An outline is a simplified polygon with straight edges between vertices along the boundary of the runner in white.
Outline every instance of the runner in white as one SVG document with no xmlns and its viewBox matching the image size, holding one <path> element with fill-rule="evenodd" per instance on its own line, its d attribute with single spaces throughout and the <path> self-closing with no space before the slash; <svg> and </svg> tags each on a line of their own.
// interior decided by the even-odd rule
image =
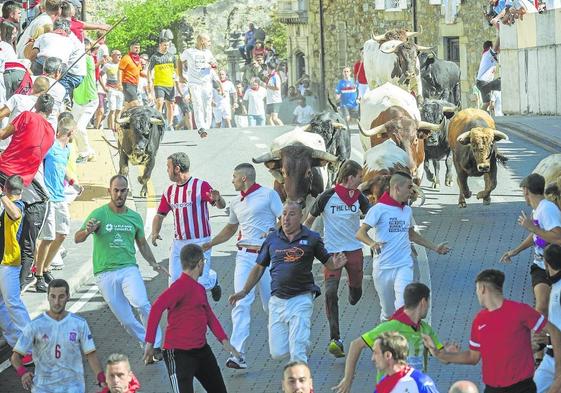
<svg viewBox="0 0 561 393">
<path fill-rule="evenodd" d="M 203 250 L 207 251 L 212 247 L 225 242 L 233 236 L 240 229 L 236 245 L 238 249 L 234 275 L 234 287 L 235 293 L 241 291 L 251 271 L 255 265 L 260 248 L 269 230 L 275 226 L 277 218 L 281 216 L 283 207 L 279 195 L 272 189 L 261 186 L 255 182 L 256 178 L 255 168 L 250 163 L 243 163 L 235 167 L 232 182 L 236 191 L 242 194 L 230 202 L 230 214 L 228 224 L 209 242 L 203 245 Z M 255 298 L 255 287 L 248 295 L 236 303 L 232 311 L 232 320 L 233 328 L 230 342 L 242 357 L 231 356 L 227 361 L 226 366 L 230 368 L 241 369 L 247 368 L 244 356 L 247 338 L 249 337 L 251 318 L 251 307 Z M 258 285 L 264 311 L 268 312 L 268 304 L 271 294 L 269 269 L 267 268 Z"/>
<path fill-rule="evenodd" d="M 236 96 L 236 89 L 233 83 L 228 78 L 225 70 L 220 70 L 219 73 L 220 85 L 213 89 L 214 115 L 215 124 L 217 128 L 223 127 L 227 128 L 231 128 L 232 124 L 231 122 L 232 118 L 232 104 L 235 100 Z"/>
<path fill-rule="evenodd" d="M 213 189 L 208 182 L 191 176 L 190 171 L 190 162 L 186 153 L 178 152 L 169 156 L 167 160 L 167 169 L 170 180 L 174 183 L 167 187 L 162 196 L 157 213 L 153 220 L 151 237 L 153 246 L 157 246 L 157 240 L 161 239 L 160 232 L 164 218 L 169 212 L 173 212 L 175 235 L 169 259 L 170 285 L 181 276 L 182 272 L 180 257 L 180 251 L 185 245 L 193 243 L 201 246 L 210 241 L 211 229 L 209 220 L 208 203 L 222 210 L 226 205 L 224 200 L 218 191 Z M 211 292 L 213 299 L 217 302 L 221 297 L 221 289 L 215 271 L 211 269 L 211 251 L 207 250 L 205 254 L 204 270 L 198 282 Z"/>
<path fill-rule="evenodd" d="M 211 42 L 209 35 L 204 33 L 197 35 L 195 48 L 188 48 L 181 54 L 180 59 L 187 68 L 187 79 L 192 102 L 195 121 L 200 137 L 206 137 L 206 130 L 210 129 L 212 118 L 212 81 L 219 82 L 214 69 L 217 65 L 216 59 L 209 49 Z M 179 72 L 183 73 L 183 66 Z M 182 76 L 182 80 L 186 79 Z"/>
<path fill-rule="evenodd" d="M 373 276 L 374 284 L 380 300 L 381 310 L 380 321 L 386 320 L 399 308 L 403 305 L 403 295 L 405 287 L 413 281 L 413 261 L 410 242 L 414 242 L 440 254 L 446 254 L 450 249 L 446 246 L 447 242 L 436 245 L 423 237 L 414 229 L 412 209 L 406 204 L 410 197 L 413 185 L 411 176 L 407 173 L 399 172 L 391 176 L 389 193 L 384 193 L 377 203 L 369 210 L 360 228 L 356 234 L 356 238 L 373 250 Z M 371 228 L 375 228 L 375 241 L 369 236 L 368 232 Z"/>
<path fill-rule="evenodd" d="M 98 358 L 90 329 L 86 320 L 77 315 L 64 310 L 69 299 L 69 287 L 67 282 L 61 279 L 55 279 L 49 283 L 47 295 L 49 304 L 49 310 L 41 314 L 27 325 L 17 343 L 11 358 L 11 362 L 22 382 L 24 389 L 29 390 L 33 393 L 50 393 L 54 392 L 81 393 L 85 392 L 84 370 L 82 364 L 82 353 L 83 353 L 99 384 L 105 386 L 105 376 Z M 22 363 L 22 358 L 27 352 L 32 352 L 34 357 L 35 370 L 31 371 L 25 368 Z"/>
</svg>

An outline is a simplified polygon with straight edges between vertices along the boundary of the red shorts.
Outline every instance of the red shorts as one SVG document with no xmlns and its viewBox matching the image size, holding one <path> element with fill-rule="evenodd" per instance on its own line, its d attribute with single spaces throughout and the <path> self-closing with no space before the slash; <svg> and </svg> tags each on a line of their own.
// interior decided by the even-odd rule
<svg viewBox="0 0 561 393">
<path fill-rule="evenodd" d="M 349 286 L 355 288 L 362 287 L 363 273 L 363 257 L 362 248 L 357 250 L 344 252 L 347 258 L 347 263 L 343 268 L 347 270 L 348 278 L 348 282 Z M 326 280 L 336 278 L 334 279 L 340 280 L 342 269 L 335 270 L 330 270 L 324 267 L 324 279 Z"/>
</svg>

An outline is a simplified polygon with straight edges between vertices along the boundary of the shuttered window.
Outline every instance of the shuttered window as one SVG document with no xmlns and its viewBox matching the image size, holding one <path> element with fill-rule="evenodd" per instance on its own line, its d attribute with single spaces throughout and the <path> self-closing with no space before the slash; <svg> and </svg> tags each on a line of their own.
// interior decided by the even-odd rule
<svg viewBox="0 0 561 393">
<path fill-rule="evenodd" d="M 338 49 L 338 59 L 339 67 L 341 68 L 348 65 L 347 62 L 347 27 L 345 21 L 338 21 L 336 24 L 337 35 Z"/>
<path fill-rule="evenodd" d="M 429 4 L 432 5 L 441 5 L 441 0 L 429 0 Z"/>
<path fill-rule="evenodd" d="M 401 10 L 407 9 L 407 0 L 384 0 L 384 5 L 386 10 L 390 11 Z"/>
</svg>

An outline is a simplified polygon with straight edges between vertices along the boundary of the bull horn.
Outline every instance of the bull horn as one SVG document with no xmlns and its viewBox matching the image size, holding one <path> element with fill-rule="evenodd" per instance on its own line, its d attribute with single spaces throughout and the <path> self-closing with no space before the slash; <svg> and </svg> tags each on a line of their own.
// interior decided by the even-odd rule
<svg viewBox="0 0 561 393">
<path fill-rule="evenodd" d="M 385 124 L 380 125 L 366 131 L 361 127 L 360 122 L 358 122 L 360 132 L 363 136 L 368 137 L 374 136 L 381 133 L 385 131 Z"/>
<path fill-rule="evenodd" d="M 386 54 L 390 54 L 394 53 L 399 46 L 403 44 L 403 41 L 397 40 L 390 40 L 380 45 L 380 51 Z"/>
<path fill-rule="evenodd" d="M 470 130 L 459 135 L 456 140 L 458 141 L 456 142 L 462 143 L 465 139 L 469 138 L 470 134 Z"/>
<path fill-rule="evenodd" d="M 429 47 L 418 45 L 417 46 L 417 51 L 428 51 L 433 50 L 433 47 Z"/>
<path fill-rule="evenodd" d="M 120 118 L 115 121 L 119 124 L 122 124 L 130 122 L 130 116 L 128 117 Z"/>
<path fill-rule="evenodd" d="M 372 35 L 372 39 L 378 42 L 384 40 L 385 38 L 385 34 L 381 34 L 383 35 Z"/>
<path fill-rule="evenodd" d="M 346 125 L 343 124 L 338 122 L 333 122 L 332 125 L 335 128 L 345 128 L 346 130 Z"/>
<path fill-rule="evenodd" d="M 267 152 L 255 158 L 252 158 L 253 163 L 264 163 L 269 161 L 278 160 L 280 159 L 280 155 L 276 152 Z"/>
<path fill-rule="evenodd" d="M 496 130 L 494 130 L 494 134 L 495 140 L 505 140 L 509 140 L 509 136 L 504 133 L 500 131 Z M 498 139 L 497 138 L 498 136 Z"/>
<path fill-rule="evenodd" d="M 415 192 L 421 199 L 420 205 L 418 206 L 423 206 L 425 202 L 426 198 L 424 191 L 417 185 L 415 184 L 414 183 L 412 187 Z"/>
<path fill-rule="evenodd" d="M 159 125 L 163 125 L 163 120 L 158 118 L 153 117 L 151 118 L 150 119 L 151 124 Z"/>
<path fill-rule="evenodd" d="M 311 124 L 308 124 L 302 128 L 302 131 L 307 132 L 309 132 L 311 128 Z"/>
<path fill-rule="evenodd" d="M 415 37 L 419 35 L 421 33 L 419 32 L 406 32 L 407 39 L 408 38 Z"/>
<path fill-rule="evenodd" d="M 442 109 L 443 112 L 448 113 L 452 113 L 457 111 L 457 106 L 444 106 Z"/>
<path fill-rule="evenodd" d="M 337 162 L 338 158 L 335 156 L 331 154 L 321 150 L 314 149 L 312 153 L 312 158 L 319 159 L 326 161 L 333 162 Z"/>
<path fill-rule="evenodd" d="M 441 125 L 440 124 L 436 124 L 424 121 L 419 121 L 419 125 L 418 128 L 421 129 L 427 129 L 432 131 L 436 131 L 440 129 Z"/>
</svg>

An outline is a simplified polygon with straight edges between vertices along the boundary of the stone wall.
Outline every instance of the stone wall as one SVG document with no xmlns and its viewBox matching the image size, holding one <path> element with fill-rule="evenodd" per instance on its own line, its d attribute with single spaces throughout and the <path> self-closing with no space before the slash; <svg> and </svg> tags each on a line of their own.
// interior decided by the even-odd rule
<svg viewBox="0 0 561 393">
<path fill-rule="evenodd" d="M 342 67 L 346 65 L 352 66 L 358 60 L 360 49 L 372 33 L 379 34 L 393 28 L 402 28 L 413 29 L 413 16 L 411 6 L 403 10 L 390 11 L 374 9 L 375 0 L 324 0 L 325 73 L 327 89 L 332 95 L 336 81 L 340 79 Z M 445 58 L 444 45 L 445 37 L 458 37 L 460 46 L 460 66 L 462 73 L 462 100 L 464 106 L 469 106 L 468 98 L 479 66 L 482 44 L 486 40 L 494 40 L 496 34 L 494 29 L 489 27 L 482 14 L 482 3 L 466 1 L 458 8 L 455 24 L 445 24 L 441 5 L 430 5 L 428 0 L 417 0 L 417 24 L 422 32 L 418 39 L 419 45 L 435 47 L 439 58 Z M 320 73 L 320 53 L 319 0 L 310 0 L 307 28 L 298 36 L 292 27 L 292 41 L 306 42 L 308 47 L 307 58 L 309 74 L 319 89 Z"/>
<path fill-rule="evenodd" d="M 500 60 L 503 70 L 501 74 L 503 110 L 504 114 L 522 114 L 561 115 L 561 9 L 556 9 L 540 14 L 527 14 L 522 22 L 509 27 L 501 28 L 501 49 Z"/>
</svg>

